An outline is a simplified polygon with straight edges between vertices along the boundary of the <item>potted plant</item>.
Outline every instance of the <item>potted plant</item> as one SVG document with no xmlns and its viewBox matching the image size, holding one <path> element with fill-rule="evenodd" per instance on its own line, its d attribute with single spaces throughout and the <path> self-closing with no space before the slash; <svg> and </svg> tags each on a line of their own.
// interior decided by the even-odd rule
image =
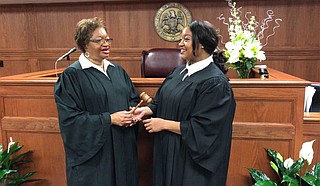
<svg viewBox="0 0 320 186">
<path fill-rule="evenodd" d="M 280 153 L 270 149 L 265 149 L 267 153 L 271 160 L 270 165 L 277 174 L 279 178 L 278 180 L 272 180 L 264 173 L 258 170 L 253 168 L 249 168 L 249 173 L 253 181 L 254 186 L 320 186 L 320 163 L 316 163 L 310 171 L 309 166 L 311 165 L 313 157 L 314 151 L 313 153 L 312 145 L 315 140 L 307 142 L 303 143 L 302 147 L 299 153 L 299 158 L 296 162 L 291 158 L 284 159 Z"/>
<path fill-rule="evenodd" d="M 32 151 L 22 152 L 24 153 L 19 153 L 20 151 L 24 146 L 20 146 L 18 142 L 13 142 L 11 136 L 10 138 L 10 142 L 7 149 L 3 149 L 3 147 L 0 143 L 0 185 L 5 186 L 18 186 L 26 182 L 33 181 L 35 180 L 28 180 L 31 176 L 35 174 L 35 172 L 29 172 L 22 175 L 20 171 L 28 167 L 25 166 L 32 161 L 28 159 L 28 158 Z"/>
</svg>

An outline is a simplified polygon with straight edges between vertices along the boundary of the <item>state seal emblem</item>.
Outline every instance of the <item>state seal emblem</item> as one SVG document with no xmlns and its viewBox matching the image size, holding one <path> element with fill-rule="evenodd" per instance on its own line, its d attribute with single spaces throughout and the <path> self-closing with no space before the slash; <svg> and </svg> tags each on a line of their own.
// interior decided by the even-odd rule
<svg viewBox="0 0 320 186">
<path fill-rule="evenodd" d="M 181 38 L 182 30 L 192 21 L 192 17 L 190 12 L 186 7 L 179 3 L 168 3 L 164 5 L 157 11 L 154 21 L 156 31 L 159 36 L 163 39 L 169 41 L 177 41 Z"/>
</svg>

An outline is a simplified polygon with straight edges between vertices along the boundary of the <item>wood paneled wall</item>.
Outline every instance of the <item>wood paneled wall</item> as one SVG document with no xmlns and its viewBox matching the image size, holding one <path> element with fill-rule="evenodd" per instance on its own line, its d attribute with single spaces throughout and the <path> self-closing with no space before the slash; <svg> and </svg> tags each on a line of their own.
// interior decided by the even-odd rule
<svg viewBox="0 0 320 186">
<path fill-rule="evenodd" d="M 136 1 L 125 0 L 97 2 L 90 1 L 86 3 L 76 2 L 77 0 L 68 1 L 54 0 L 45 0 L 41 3 L 27 4 L 0 4 L 0 58 L 3 62 L 3 67 L 0 67 L 0 76 L 2 76 L 53 69 L 55 60 L 74 46 L 74 29 L 77 22 L 83 18 L 98 16 L 104 19 L 110 35 L 114 40 L 112 47 L 110 60 L 123 66 L 131 77 L 140 77 L 140 55 L 142 50 L 157 47 L 167 47 L 176 48 L 178 43 L 165 41 L 158 36 L 154 27 L 154 17 L 158 9 L 168 1 L 152 1 L 148 0 Z M 266 11 L 272 9 L 277 17 L 282 18 L 281 27 L 276 30 L 276 34 L 270 38 L 268 44 L 264 49 L 268 59 L 263 63 L 273 68 L 302 78 L 311 81 L 320 81 L 320 36 L 319 32 L 320 28 L 319 20 L 320 0 L 280 0 L 276 1 L 264 0 L 237 0 L 238 5 L 243 7 L 241 11 L 251 11 L 258 21 L 266 17 Z M 225 24 L 216 19 L 221 13 L 229 17 L 226 0 L 207 1 L 203 0 L 181 0 L 176 2 L 180 2 L 191 11 L 193 19 L 202 20 L 208 20 L 216 26 L 224 37 L 224 42 L 228 37 Z M 71 61 L 78 59 L 79 51 L 71 55 Z M 65 67 L 69 64 L 65 61 L 61 61 L 57 67 Z"/>
</svg>

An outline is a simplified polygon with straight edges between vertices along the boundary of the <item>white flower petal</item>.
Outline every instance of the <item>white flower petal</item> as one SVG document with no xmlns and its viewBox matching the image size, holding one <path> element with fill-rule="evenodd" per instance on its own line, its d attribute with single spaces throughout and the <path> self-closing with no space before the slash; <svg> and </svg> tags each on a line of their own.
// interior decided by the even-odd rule
<svg viewBox="0 0 320 186">
<path fill-rule="evenodd" d="M 310 165 L 312 162 L 314 152 L 312 147 L 313 143 L 316 140 L 311 140 L 313 141 L 306 142 L 302 144 L 302 147 L 299 153 L 299 158 L 301 158 L 305 160 L 307 160 L 308 164 Z"/>
<path fill-rule="evenodd" d="M 8 144 L 7 153 L 9 153 L 10 149 L 11 146 L 14 145 L 15 142 L 12 140 L 12 137 L 10 137 L 10 142 Z"/>
<path fill-rule="evenodd" d="M 225 44 L 225 48 L 228 50 L 233 50 L 235 48 L 233 43 L 232 42 L 228 42 Z"/>
<path fill-rule="evenodd" d="M 253 58 L 254 56 L 254 52 L 252 50 L 248 49 L 247 49 L 245 50 L 244 51 L 244 56 L 247 58 Z"/>
<path fill-rule="evenodd" d="M 284 162 L 284 166 L 287 170 L 288 169 L 293 165 L 294 161 L 292 158 L 289 158 L 285 160 Z"/>
<path fill-rule="evenodd" d="M 264 60 L 266 60 L 266 55 L 265 57 L 264 51 L 258 51 L 257 55 L 257 59 L 261 61 Z"/>
</svg>

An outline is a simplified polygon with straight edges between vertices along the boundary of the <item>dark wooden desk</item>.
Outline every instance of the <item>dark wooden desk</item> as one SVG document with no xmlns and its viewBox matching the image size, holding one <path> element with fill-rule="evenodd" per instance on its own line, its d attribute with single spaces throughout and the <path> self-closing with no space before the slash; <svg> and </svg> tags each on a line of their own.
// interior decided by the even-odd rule
<svg viewBox="0 0 320 186">
<path fill-rule="evenodd" d="M 311 83 L 275 70 L 269 69 L 270 78 L 263 80 L 258 78 L 242 79 L 231 78 L 230 82 L 233 88 L 237 104 L 236 112 L 233 127 L 233 136 L 232 147 L 227 186 L 239 185 L 244 186 L 251 184 L 247 168 L 253 167 L 261 170 L 272 176 L 272 172 L 264 148 L 270 148 L 280 152 L 285 157 L 297 158 L 303 141 L 304 103 L 305 86 Z M 53 95 L 53 87 L 57 79 L 54 71 L 41 71 L 43 72 L 32 73 L 0 78 L 0 135 L 3 144 L 7 144 L 10 136 L 17 141 L 27 149 L 34 150 L 33 165 L 30 169 L 39 172 L 33 177 L 46 180 L 40 185 L 65 186 L 65 160 L 62 142 L 59 132 L 56 108 Z M 139 163 L 140 171 L 140 186 L 150 186 L 152 177 L 152 136 L 141 127 L 138 142 Z M 131 78 L 139 92 L 145 91 L 153 97 L 163 80 L 151 78 Z"/>
</svg>

